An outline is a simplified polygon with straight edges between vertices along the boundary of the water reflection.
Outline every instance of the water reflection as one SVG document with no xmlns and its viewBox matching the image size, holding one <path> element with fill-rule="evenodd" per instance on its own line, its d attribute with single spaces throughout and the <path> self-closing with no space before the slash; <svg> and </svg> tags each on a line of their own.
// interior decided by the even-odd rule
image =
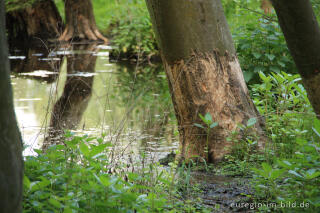
<svg viewBox="0 0 320 213">
<path fill-rule="evenodd" d="M 48 135 L 43 144 L 43 148 L 46 149 L 50 145 L 59 143 L 64 133 L 64 130 L 76 130 L 87 107 L 91 97 L 97 56 L 93 54 L 87 54 L 97 50 L 95 43 L 90 45 L 77 45 L 72 47 L 74 54 L 67 56 L 67 76 L 62 95 L 54 105 L 51 116 L 50 124 L 48 130 Z"/>
<path fill-rule="evenodd" d="M 55 81 L 59 73 L 63 58 L 63 55 L 58 55 L 54 57 L 49 56 L 54 49 L 50 49 L 45 46 L 34 46 L 32 47 L 12 47 L 9 58 L 10 60 L 11 71 L 26 77 L 48 82 L 51 83 Z"/>
<path fill-rule="evenodd" d="M 178 140 L 175 135 L 177 128 L 165 75 L 162 67 L 148 67 L 126 64 L 117 64 L 109 63 L 108 56 L 109 47 L 87 45 L 85 46 L 55 47 L 50 53 L 44 53 L 33 50 L 14 52 L 11 56 L 11 62 L 19 64 L 20 68 L 13 66 L 13 70 L 19 73 L 14 75 L 12 81 L 15 94 L 15 105 L 17 115 L 25 143 L 35 148 L 39 148 L 44 141 L 44 147 L 51 143 L 56 143 L 64 129 L 70 129 L 77 133 L 100 136 L 102 132 L 106 134 L 106 139 L 117 145 L 117 149 L 123 149 L 137 153 L 141 151 L 163 155 L 177 148 Z M 39 76 L 38 66 L 33 67 L 30 60 L 54 64 L 54 67 L 40 68 L 48 73 L 56 72 L 56 77 Z M 20 71 L 21 67 L 28 67 L 32 69 Z M 37 60 L 31 59 L 36 56 Z M 26 51 L 26 55 L 21 54 Z"/>
</svg>

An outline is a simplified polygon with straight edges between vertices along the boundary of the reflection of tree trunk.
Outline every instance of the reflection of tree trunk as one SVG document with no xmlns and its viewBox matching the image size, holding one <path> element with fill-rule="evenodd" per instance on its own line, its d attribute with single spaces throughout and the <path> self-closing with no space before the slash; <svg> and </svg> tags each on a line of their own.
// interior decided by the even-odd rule
<svg viewBox="0 0 320 213">
<path fill-rule="evenodd" d="M 84 39 L 97 41 L 95 40 L 102 40 L 107 43 L 108 41 L 99 31 L 96 25 L 93 10 L 92 4 L 91 0 L 65 0 L 66 27 L 64 32 L 58 40 L 65 41 L 69 41 L 73 39 L 79 39 L 81 40 Z"/>
<path fill-rule="evenodd" d="M 93 54 L 81 53 L 70 56 L 68 56 L 67 61 L 67 74 L 68 74 L 63 92 L 61 96 L 54 106 L 51 118 L 49 130 L 49 137 L 44 141 L 43 148 L 45 149 L 53 143 L 59 143 L 59 138 L 63 134 L 63 130 L 68 129 L 76 129 L 82 118 L 83 113 L 87 107 L 89 101 L 92 93 L 93 76 L 85 77 L 87 76 L 77 76 L 78 72 L 95 73 L 95 68 L 96 60 L 97 56 L 91 55 Z M 74 51 L 88 51 L 90 52 L 94 50 L 95 46 L 94 44 L 89 46 L 85 45 L 86 46 L 75 46 Z"/>
<path fill-rule="evenodd" d="M 18 73 L 28 73 L 36 71 L 45 71 L 56 72 L 56 74 L 52 74 L 47 76 L 48 77 L 38 76 L 29 76 L 32 78 L 41 80 L 45 80 L 50 83 L 56 80 L 57 75 L 58 76 L 63 58 L 63 56 L 55 56 L 54 58 L 49 56 L 50 53 L 47 51 L 49 50 L 42 46 L 38 46 L 34 47 L 22 47 L 22 52 L 17 53 L 20 56 L 25 56 L 26 58 L 22 60 L 20 59 L 11 59 L 10 62 L 11 68 L 11 72 Z M 14 56 L 15 52 L 12 52 L 11 55 Z"/>
<path fill-rule="evenodd" d="M 36 41 L 36 37 L 45 40 L 52 38 L 57 38 L 60 34 L 62 30 L 63 26 L 62 20 L 53 0 L 47 0 L 41 1 L 37 0 L 30 6 L 26 6 L 19 9 L 9 10 L 6 15 L 7 23 L 8 36 L 10 46 L 12 43 L 19 42 L 24 43 L 32 40 Z M 11 4 L 17 4 L 16 7 L 22 6 L 18 4 L 24 4 L 17 2 L 8 2 L 8 9 L 15 7 Z"/>
<path fill-rule="evenodd" d="M 0 197 L 1 195 L 0 204 L 1 213 L 18 213 L 22 211 L 22 184 L 23 170 L 22 147 L 22 139 L 17 124 L 14 109 L 12 91 L 10 80 L 10 74 L 8 58 L 8 53 L 6 41 L 5 21 L 4 14 L 5 16 L 4 1 L 0 0 L 0 77 Z"/>
<path fill-rule="evenodd" d="M 155 138 L 162 137 L 163 137 L 166 130 L 166 125 L 168 124 L 169 118 L 169 114 L 165 112 L 161 111 L 160 113 L 154 106 L 152 106 L 148 109 L 144 111 L 146 112 L 142 115 L 145 115 L 145 117 L 143 117 L 142 121 L 145 121 L 142 126 L 142 130 L 149 135 L 150 135 Z M 156 119 L 155 115 L 161 115 L 161 117 L 157 118 Z"/>
<path fill-rule="evenodd" d="M 233 146 L 227 139 L 232 130 L 236 130 L 239 123 L 244 124 L 252 117 L 258 118 L 256 124 L 257 134 L 263 137 L 262 129 L 263 123 L 249 95 L 235 51 L 230 33 L 220 0 L 196 0 L 192 1 L 178 0 L 146 0 L 156 34 L 165 66 L 179 127 L 181 154 L 183 158 L 189 159 L 198 156 L 210 162 L 221 160 L 228 152 L 227 148 Z M 219 122 L 219 126 L 213 129 L 207 139 L 206 132 L 202 129 L 195 127 L 193 123 L 203 123 L 199 117 L 199 113 L 203 114 L 210 113 L 215 121 Z M 259 145 L 263 146 L 263 140 L 259 140 Z"/>
</svg>

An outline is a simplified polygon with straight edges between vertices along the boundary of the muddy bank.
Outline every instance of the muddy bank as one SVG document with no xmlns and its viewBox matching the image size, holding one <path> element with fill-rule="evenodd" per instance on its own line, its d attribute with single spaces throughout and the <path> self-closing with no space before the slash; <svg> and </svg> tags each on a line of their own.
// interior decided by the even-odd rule
<svg viewBox="0 0 320 213">
<path fill-rule="evenodd" d="M 242 204 L 247 203 L 253 203 L 250 197 L 251 194 L 253 194 L 253 191 L 250 187 L 249 183 L 249 179 L 245 178 L 237 177 L 238 178 L 216 175 L 204 172 L 193 172 L 191 176 L 192 176 L 192 184 L 198 184 L 201 190 L 200 197 L 204 205 L 212 209 L 212 212 L 222 213 L 231 212 L 254 212 L 254 210 L 249 208 L 244 207 Z"/>
</svg>

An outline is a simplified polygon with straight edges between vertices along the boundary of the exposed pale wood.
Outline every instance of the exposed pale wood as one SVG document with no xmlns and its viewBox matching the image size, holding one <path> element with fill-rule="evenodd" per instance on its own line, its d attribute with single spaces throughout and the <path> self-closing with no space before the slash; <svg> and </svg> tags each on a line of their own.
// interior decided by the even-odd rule
<svg viewBox="0 0 320 213">
<path fill-rule="evenodd" d="M 255 133 L 260 137 L 259 146 L 264 147 L 263 121 L 251 100 L 238 61 L 233 43 L 220 0 L 196 0 L 192 1 L 178 0 L 146 0 L 156 34 L 165 67 L 179 128 L 181 157 L 187 159 L 198 156 L 210 162 L 216 162 L 222 159 L 230 150 L 231 143 L 226 139 L 230 134 L 232 130 L 236 130 L 239 123 L 246 124 L 247 120 L 253 117 L 257 118 Z M 219 122 L 219 126 L 211 131 L 207 148 L 207 136 L 204 130 L 194 126 L 194 123 L 202 123 L 198 113 L 204 114 L 210 113 L 215 121 Z M 204 152 L 208 147 L 208 153 Z"/>
</svg>

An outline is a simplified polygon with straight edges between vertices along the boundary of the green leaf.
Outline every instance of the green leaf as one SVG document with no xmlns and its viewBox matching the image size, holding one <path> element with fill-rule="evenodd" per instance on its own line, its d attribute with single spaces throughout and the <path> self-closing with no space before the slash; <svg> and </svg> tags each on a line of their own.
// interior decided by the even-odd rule
<svg viewBox="0 0 320 213">
<path fill-rule="evenodd" d="M 247 127 L 250 127 L 256 124 L 257 120 L 257 119 L 253 117 L 254 118 L 250 118 L 247 122 Z"/>
<path fill-rule="evenodd" d="M 206 122 L 207 120 L 206 124 L 212 123 L 213 119 L 212 121 L 212 117 L 210 113 L 206 113 L 205 118 Z"/>
<path fill-rule="evenodd" d="M 257 52 L 254 52 L 252 53 L 255 58 L 258 59 L 262 56 L 262 54 Z"/>
<path fill-rule="evenodd" d="M 195 123 L 194 122 L 194 126 L 201 128 L 204 128 L 201 124 Z"/>
<path fill-rule="evenodd" d="M 44 205 L 37 201 L 33 201 L 31 202 L 33 206 L 38 208 L 43 206 Z"/>
<path fill-rule="evenodd" d="M 281 61 L 277 61 L 277 62 L 281 67 L 285 67 L 286 66 L 285 63 L 284 63 Z"/>
<path fill-rule="evenodd" d="M 210 127 L 211 129 L 217 126 L 218 126 L 218 122 L 215 122 L 211 124 Z"/>
<path fill-rule="evenodd" d="M 261 72 L 265 71 L 265 67 L 261 66 L 255 66 L 254 68 L 254 72 L 258 73 Z"/>
<path fill-rule="evenodd" d="M 286 168 L 292 168 L 293 165 L 289 162 L 290 161 L 284 160 L 280 161 L 282 160 L 278 160 L 278 164 L 283 167 Z"/>
<path fill-rule="evenodd" d="M 278 178 L 283 172 L 282 170 L 278 169 L 274 170 L 272 170 L 270 177 L 273 181 L 274 180 Z"/>
<path fill-rule="evenodd" d="M 91 149 L 90 156 L 94 156 L 103 152 L 108 145 L 109 144 L 101 144 L 97 146 L 93 146 Z"/>
<path fill-rule="evenodd" d="M 306 173 L 305 177 L 310 180 L 311 179 L 315 178 L 319 176 L 320 176 L 320 171 L 318 171 L 315 169 L 309 169 Z"/>
<path fill-rule="evenodd" d="M 280 71 L 279 67 L 275 66 L 270 66 L 270 69 L 272 72 L 279 73 Z"/>
<path fill-rule="evenodd" d="M 49 201 L 50 204 L 57 208 L 61 208 L 62 206 L 62 204 L 58 201 L 56 199 L 50 198 Z"/>
<path fill-rule="evenodd" d="M 31 182 L 30 185 L 30 190 L 33 191 L 41 190 L 45 189 L 46 186 L 50 185 L 50 181 L 46 179 L 41 180 L 43 181 L 39 181 Z"/>
<path fill-rule="evenodd" d="M 26 175 L 24 175 L 23 184 L 25 188 L 29 190 L 30 189 L 30 185 L 31 183 L 29 179 Z"/>
<path fill-rule="evenodd" d="M 289 173 L 295 175 L 296 177 L 303 178 L 302 176 L 295 171 L 293 170 L 289 170 Z"/>
<path fill-rule="evenodd" d="M 313 128 L 313 129 L 318 136 L 320 137 L 320 120 L 318 119 L 314 119 Z"/>
<path fill-rule="evenodd" d="M 245 71 L 244 70 L 243 74 L 246 82 L 248 82 L 254 77 L 254 73 L 253 72 Z"/>
<path fill-rule="evenodd" d="M 79 147 L 80 149 L 80 150 L 84 156 L 89 156 L 90 151 L 88 147 L 85 143 L 82 142 Z"/>
<path fill-rule="evenodd" d="M 271 165 L 267 163 L 266 164 L 265 162 L 261 164 L 264 171 L 270 173 L 272 169 Z"/>
<path fill-rule="evenodd" d="M 73 213 L 72 209 L 69 207 L 65 207 L 63 213 Z"/>
<path fill-rule="evenodd" d="M 205 118 L 200 112 L 199 115 L 199 116 L 202 121 L 205 122 L 206 119 Z"/>
<path fill-rule="evenodd" d="M 259 72 L 259 77 L 265 82 L 269 82 L 270 77 L 267 77 L 263 72 Z"/>
<path fill-rule="evenodd" d="M 264 54 L 266 55 L 268 59 L 272 61 L 276 56 L 272 54 Z"/>
<path fill-rule="evenodd" d="M 112 183 L 111 181 L 110 183 L 110 178 L 106 176 L 100 176 L 100 180 L 102 184 L 106 187 L 109 187 Z"/>
</svg>

